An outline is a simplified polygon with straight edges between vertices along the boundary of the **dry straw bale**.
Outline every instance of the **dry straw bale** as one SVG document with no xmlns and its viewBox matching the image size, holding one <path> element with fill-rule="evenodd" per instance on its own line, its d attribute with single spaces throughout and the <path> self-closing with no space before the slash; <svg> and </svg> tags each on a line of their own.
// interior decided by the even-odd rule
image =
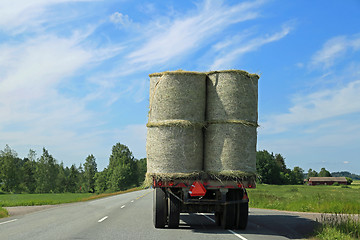
<svg viewBox="0 0 360 240">
<path fill-rule="evenodd" d="M 205 131 L 204 170 L 208 172 L 214 172 L 221 176 L 221 172 L 228 172 L 230 176 L 233 173 L 252 173 L 256 172 L 256 166 L 257 118 L 258 80 L 259 76 L 255 74 L 250 74 L 244 71 L 236 70 L 229 70 L 225 71 L 212 72 L 208 73 L 207 90 L 207 106 L 206 113 L 208 124 Z"/>
<path fill-rule="evenodd" d="M 241 124 L 233 124 L 211 124 L 206 128 L 205 135 L 205 150 L 204 157 L 205 155 L 204 167 L 206 171 L 216 173 L 236 171 L 247 173 L 256 173 L 256 146 L 257 136 L 255 127 L 251 127 Z"/>
<path fill-rule="evenodd" d="M 203 123 L 205 119 L 206 89 L 206 74 L 203 73 L 180 71 L 175 71 L 171 72 L 166 72 L 150 74 L 150 100 L 149 123 L 165 120 L 187 120 L 193 123 Z"/>
<path fill-rule="evenodd" d="M 147 174 L 160 174 L 183 173 L 191 173 L 203 170 L 202 169 L 203 161 L 203 132 L 201 127 L 189 127 L 168 126 L 164 127 L 149 127 L 147 131 L 147 141 L 146 145 L 147 157 Z"/>
<path fill-rule="evenodd" d="M 243 120 L 255 123 L 257 122 L 258 114 L 257 110 L 258 98 L 258 82 L 259 76 L 255 74 L 250 74 L 244 71 L 236 70 L 228 70 L 224 71 L 216 71 L 208 73 L 207 90 L 207 106 L 206 111 L 207 121 L 232 120 Z"/>
</svg>

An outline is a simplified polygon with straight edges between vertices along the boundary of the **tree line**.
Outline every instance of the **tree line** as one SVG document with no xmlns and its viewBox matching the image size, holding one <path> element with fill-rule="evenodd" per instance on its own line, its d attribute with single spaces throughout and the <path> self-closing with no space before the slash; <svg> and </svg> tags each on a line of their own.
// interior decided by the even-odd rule
<svg viewBox="0 0 360 240">
<path fill-rule="evenodd" d="M 256 165 L 258 177 L 258 182 L 262 183 L 283 185 L 292 184 L 290 185 L 304 184 L 304 179 L 307 179 L 311 177 L 320 177 L 343 176 L 347 178 L 349 183 L 353 181 L 347 177 L 357 177 L 357 175 L 346 172 L 340 172 L 330 173 L 327 169 L 323 168 L 318 172 L 310 168 L 306 174 L 305 174 L 303 169 L 297 166 L 292 169 L 287 168 L 285 162 L 285 158 L 281 154 L 277 154 L 269 153 L 267 150 L 257 151 L 256 158 Z"/>
<path fill-rule="evenodd" d="M 109 166 L 102 171 L 97 171 L 97 165 L 95 156 L 91 154 L 86 157 L 85 162 L 78 167 L 74 164 L 70 167 L 64 166 L 63 162 L 59 163 L 49 152 L 46 148 L 43 148 L 42 155 L 37 159 L 35 151 L 30 149 L 27 157 L 22 159 L 18 157 L 17 152 L 6 145 L 4 150 L 0 150 L 0 192 L 13 193 L 62 193 L 69 192 L 73 193 L 78 192 L 93 192 L 119 191 L 138 186 L 144 181 L 146 172 L 146 159 L 136 160 L 127 146 L 117 143 L 112 148 L 112 152 L 109 158 Z"/>
</svg>

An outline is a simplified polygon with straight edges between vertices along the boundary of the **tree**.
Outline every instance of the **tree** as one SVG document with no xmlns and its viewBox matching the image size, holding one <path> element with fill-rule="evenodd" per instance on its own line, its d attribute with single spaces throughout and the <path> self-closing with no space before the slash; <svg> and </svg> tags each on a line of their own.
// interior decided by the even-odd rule
<svg viewBox="0 0 360 240">
<path fill-rule="evenodd" d="M 20 191 L 20 186 L 22 174 L 22 160 L 17 157 L 17 153 L 13 150 L 7 145 L 6 145 L 3 151 L 0 151 L 0 183 L 2 183 L 2 189 L 7 192 L 13 192 Z"/>
<path fill-rule="evenodd" d="M 326 168 L 321 168 L 321 170 L 318 175 L 320 177 L 331 177 L 331 176 L 330 172 L 325 169 Z"/>
<path fill-rule="evenodd" d="M 56 192 L 61 193 L 62 193 L 66 192 L 67 184 L 67 174 L 66 174 L 63 162 L 61 162 L 58 166 L 57 164 L 58 172 L 58 173 L 56 181 Z"/>
<path fill-rule="evenodd" d="M 347 177 L 346 176 L 347 184 L 347 185 L 351 185 L 351 184 L 353 181 L 351 178 Z"/>
<path fill-rule="evenodd" d="M 311 177 L 318 177 L 318 173 L 314 170 L 311 169 L 311 167 L 308 171 L 307 175 L 307 179 L 309 179 Z"/>
<path fill-rule="evenodd" d="M 109 175 L 108 179 L 109 183 L 109 188 L 113 191 L 117 191 L 126 189 L 134 185 L 138 185 L 138 179 L 137 166 L 135 162 L 132 154 L 128 147 L 122 144 L 118 143 L 113 146 L 111 155 L 109 159 L 109 169 L 108 167 Z"/>
<path fill-rule="evenodd" d="M 97 172 L 97 166 L 95 157 L 91 154 L 86 158 L 84 166 L 84 188 L 86 192 L 95 192 L 95 175 Z"/>
<path fill-rule="evenodd" d="M 36 165 L 36 182 L 37 186 L 36 188 L 36 192 L 41 193 L 45 193 L 54 192 L 56 189 L 56 181 L 58 173 L 58 170 L 56 160 L 49 153 L 44 147 L 43 149 L 43 153 L 38 162 Z"/>
<path fill-rule="evenodd" d="M 97 172 L 95 175 L 95 190 L 97 193 L 101 193 L 106 191 L 108 189 L 107 184 L 107 178 L 108 172 L 106 168 L 101 172 Z"/>
<path fill-rule="evenodd" d="M 300 185 L 304 183 L 304 173 L 303 169 L 299 168 L 301 167 L 296 166 L 291 172 L 292 172 L 292 175 L 291 184 L 296 185 Z"/>
<path fill-rule="evenodd" d="M 79 172 L 74 163 L 70 168 L 70 171 L 68 176 L 67 187 L 68 192 L 74 193 L 79 191 Z"/>
<path fill-rule="evenodd" d="M 143 158 L 139 160 L 135 163 L 137 163 L 138 175 L 138 181 L 139 183 L 143 183 L 145 179 L 145 177 L 147 170 L 147 159 L 145 158 Z"/>
<path fill-rule="evenodd" d="M 274 184 L 280 184 L 282 183 L 279 165 L 276 163 L 274 155 L 265 150 L 261 151 L 258 151 L 256 155 L 256 164 L 257 172 L 260 176 L 260 181 L 261 183 Z"/>
</svg>

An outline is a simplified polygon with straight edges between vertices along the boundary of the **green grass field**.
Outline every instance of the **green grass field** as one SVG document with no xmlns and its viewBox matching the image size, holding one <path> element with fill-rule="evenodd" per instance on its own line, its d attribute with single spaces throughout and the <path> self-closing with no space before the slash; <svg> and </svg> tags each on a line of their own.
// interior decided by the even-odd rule
<svg viewBox="0 0 360 240">
<path fill-rule="evenodd" d="M 344 187 L 340 186 L 318 186 L 296 185 L 272 185 L 258 184 L 256 189 L 248 189 L 250 203 L 250 207 L 294 211 L 306 212 L 333 213 L 333 215 L 323 219 L 322 224 L 313 234 L 313 239 L 325 240 L 342 239 L 359 239 L 360 235 L 360 221 L 355 219 L 344 217 L 337 213 L 356 214 L 360 214 L 360 181 L 354 181 L 352 185 Z"/>
<path fill-rule="evenodd" d="M 337 213 L 360 214 L 360 184 L 356 184 L 348 186 L 318 186 L 296 185 L 270 185 L 258 184 L 256 189 L 250 189 L 248 190 L 250 202 L 250 207 L 293 211 L 308 212 L 331 213 Z"/>
<path fill-rule="evenodd" d="M 49 205 L 74 202 L 80 201 L 85 198 L 88 198 L 95 194 L 87 193 L 65 193 L 61 194 L 0 194 L 0 207 L 24 206 L 45 205 Z"/>
</svg>

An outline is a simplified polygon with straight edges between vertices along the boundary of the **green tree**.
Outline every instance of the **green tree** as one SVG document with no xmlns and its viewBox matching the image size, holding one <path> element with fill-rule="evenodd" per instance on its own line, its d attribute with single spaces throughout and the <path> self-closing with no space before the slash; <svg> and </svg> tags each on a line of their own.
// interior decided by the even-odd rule
<svg viewBox="0 0 360 240">
<path fill-rule="evenodd" d="M 36 162 L 27 158 L 24 158 L 22 167 L 23 181 L 22 185 L 23 184 L 24 191 L 25 191 L 29 193 L 34 193 L 36 188 L 36 181 L 35 177 L 36 169 Z"/>
<path fill-rule="evenodd" d="M 300 185 L 304 183 L 304 173 L 303 169 L 299 168 L 301 167 L 296 166 L 291 172 L 291 175 L 290 184 L 296 185 Z"/>
<path fill-rule="evenodd" d="M 27 158 L 24 158 L 22 166 L 22 172 L 23 176 L 22 180 L 23 188 L 24 191 L 30 193 L 34 193 L 36 189 L 36 181 L 35 177 L 36 171 L 36 152 L 30 148 Z"/>
<path fill-rule="evenodd" d="M 351 185 L 351 184 L 353 181 L 351 178 L 347 177 L 346 176 L 347 184 L 347 185 Z"/>
<path fill-rule="evenodd" d="M 74 163 L 70 168 L 70 171 L 68 177 L 67 184 L 67 188 L 68 192 L 75 193 L 75 192 L 79 192 L 79 187 L 80 189 L 79 183 L 80 175 L 79 171 L 75 165 Z"/>
<path fill-rule="evenodd" d="M 84 166 L 84 188 L 86 192 L 95 192 L 95 175 L 97 172 L 97 166 L 95 157 L 91 154 L 86 158 Z"/>
<path fill-rule="evenodd" d="M 113 146 L 111 155 L 109 159 L 109 175 L 108 179 L 109 183 L 109 188 L 113 191 L 117 191 L 126 189 L 132 187 L 130 186 L 138 185 L 138 179 L 137 166 L 135 162 L 132 154 L 128 147 L 122 144 L 118 143 Z"/>
<path fill-rule="evenodd" d="M 44 147 L 43 149 L 43 153 L 38 162 L 36 165 L 36 182 L 37 186 L 36 188 L 36 192 L 41 193 L 47 193 L 56 191 L 56 181 L 58 173 L 58 169 L 56 161 L 49 153 Z"/>
<path fill-rule="evenodd" d="M 66 192 L 67 182 L 67 177 L 64 166 L 63 162 L 62 162 L 58 165 L 57 166 L 58 170 L 58 174 L 56 180 L 56 192 L 61 193 L 62 193 Z"/>
<path fill-rule="evenodd" d="M 261 183 L 272 184 L 282 184 L 282 179 L 280 174 L 281 170 L 275 159 L 274 155 L 265 150 L 261 151 L 258 151 L 256 155 L 256 164 L 257 172 L 260 176 L 260 181 Z"/>
<path fill-rule="evenodd" d="M 307 176 L 308 180 L 310 177 L 318 177 L 318 173 L 314 170 L 312 170 L 311 167 L 308 171 Z"/>
<path fill-rule="evenodd" d="M 108 189 L 107 184 L 108 169 L 107 171 L 106 167 L 102 172 L 97 172 L 95 175 L 95 190 L 97 193 L 101 193 L 106 191 Z"/>
<path fill-rule="evenodd" d="M 325 169 L 326 168 L 321 168 L 321 170 L 318 175 L 320 177 L 331 177 L 331 176 L 330 172 Z"/>
<path fill-rule="evenodd" d="M 141 159 L 137 161 L 136 160 L 138 172 L 138 183 L 143 183 L 145 179 L 145 177 L 147 170 L 147 159 L 145 158 L 143 158 Z"/>
<path fill-rule="evenodd" d="M 22 160 L 17 157 L 17 153 L 13 150 L 7 145 L 6 145 L 3 151 L 1 149 L 0 154 L 0 177 L 2 190 L 8 192 L 15 192 L 20 191 L 20 184 L 22 181 Z"/>
</svg>

